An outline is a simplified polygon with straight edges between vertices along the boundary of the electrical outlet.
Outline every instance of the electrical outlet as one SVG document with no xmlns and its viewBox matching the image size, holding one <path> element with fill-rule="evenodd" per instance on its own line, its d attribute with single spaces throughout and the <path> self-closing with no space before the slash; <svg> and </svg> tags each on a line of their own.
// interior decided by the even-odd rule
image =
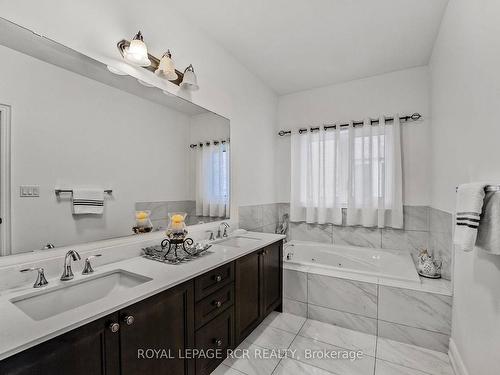
<svg viewBox="0 0 500 375">
<path fill-rule="evenodd" d="M 39 197 L 40 195 L 40 189 L 39 185 L 21 185 L 20 188 L 20 197 Z"/>
</svg>

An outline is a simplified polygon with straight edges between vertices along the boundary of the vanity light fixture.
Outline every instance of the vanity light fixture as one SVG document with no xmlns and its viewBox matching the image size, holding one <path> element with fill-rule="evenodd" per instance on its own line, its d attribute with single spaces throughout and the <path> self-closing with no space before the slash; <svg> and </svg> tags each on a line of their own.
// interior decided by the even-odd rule
<svg viewBox="0 0 500 375">
<path fill-rule="evenodd" d="M 151 65 L 151 62 L 148 57 L 147 47 L 144 42 L 143 37 L 141 31 L 138 32 L 130 43 L 129 46 L 124 49 L 124 57 L 126 61 L 135 65 L 143 67 L 147 67 Z"/>
<path fill-rule="evenodd" d="M 193 67 L 191 63 L 185 70 L 184 73 L 183 79 L 180 85 L 181 88 L 184 88 L 191 91 L 194 91 L 199 89 L 199 87 L 197 83 L 197 78 Z"/>
<path fill-rule="evenodd" d="M 198 90 L 199 88 L 193 66 L 189 65 L 184 71 L 184 73 L 176 69 L 172 59 L 172 56 L 169 50 L 163 54 L 162 58 L 160 59 L 148 53 L 140 30 L 131 42 L 124 39 L 117 43 L 117 47 L 122 57 L 133 65 L 142 67 L 154 73 L 159 77 L 163 78 L 176 85 L 187 90 Z"/>
<path fill-rule="evenodd" d="M 155 70 L 155 74 L 160 77 L 164 78 L 170 81 L 175 81 L 178 77 L 178 76 L 175 70 L 175 66 L 173 61 L 172 60 L 172 56 L 170 50 L 167 50 L 163 55 L 159 63 L 159 67 Z"/>
</svg>

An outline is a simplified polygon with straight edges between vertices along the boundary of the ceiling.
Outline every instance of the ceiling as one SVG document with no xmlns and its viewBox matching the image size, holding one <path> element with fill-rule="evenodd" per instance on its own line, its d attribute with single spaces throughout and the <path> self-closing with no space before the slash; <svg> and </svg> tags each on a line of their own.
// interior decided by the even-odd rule
<svg viewBox="0 0 500 375">
<path fill-rule="evenodd" d="M 375 75 L 388 72 L 427 64 L 429 60 L 443 14 L 448 0 L 250 0 L 216 0 L 206 1 L 165 0 L 183 14 L 199 28 L 209 35 L 278 94 L 284 94 Z"/>
</svg>

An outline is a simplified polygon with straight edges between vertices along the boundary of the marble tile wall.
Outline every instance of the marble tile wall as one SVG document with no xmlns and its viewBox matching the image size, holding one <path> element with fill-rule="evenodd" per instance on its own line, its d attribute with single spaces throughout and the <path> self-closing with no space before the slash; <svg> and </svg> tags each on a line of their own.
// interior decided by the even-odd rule
<svg viewBox="0 0 500 375">
<path fill-rule="evenodd" d="M 421 249 L 428 249 L 433 252 L 435 256 L 443 260 L 443 278 L 451 279 L 452 255 L 452 240 L 451 236 L 452 222 L 451 214 L 425 206 L 404 206 L 404 228 L 399 230 L 387 228 L 382 229 L 376 228 L 368 228 L 353 226 L 343 226 L 309 224 L 302 222 L 290 223 L 288 239 L 367 247 L 406 250 L 410 251 L 416 265 L 418 255 Z M 277 224 L 284 213 L 289 213 L 289 203 L 284 203 L 259 205 L 239 207 L 239 219 L 241 228 L 249 230 L 267 232 L 274 232 Z"/>
<path fill-rule="evenodd" d="M 278 223 L 280 215 L 280 204 L 274 203 L 268 204 L 246 206 L 239 206 L 239 227 L 250 231 L 270 233 L 274 233 Z"/>
<path fill-rule="evenodd" d="M 451 330 L 451 318 L 452 296 L 429 292 L 418 291 L 314 274 L 284 269 L 284 311 L 293 314 L 405 343 L 443 352 L 447 352 L 449 338 Z"/>
<path fill-rule="evenodd" d="M 453 234 L 453 214 L 433 208 L 430 208 L 430 218 L 429 223 L 430 227 L 429 234 L 429 247 L 435 256 L 443 260 L 443 277 L 450 280 L 452 275 L 453 265 L 453 242 L 452 238 Z"/>
</svg>

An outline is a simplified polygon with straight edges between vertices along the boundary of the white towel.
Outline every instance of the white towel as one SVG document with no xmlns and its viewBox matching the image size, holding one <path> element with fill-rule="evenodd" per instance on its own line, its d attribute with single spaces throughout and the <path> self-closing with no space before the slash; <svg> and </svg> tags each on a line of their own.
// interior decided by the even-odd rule
<svg viewBox="0 0 500 375">
<path fill-rule="evenodd" d="M 500 192 L 487 192 L 484 201 L 480 224 L 477 237 L 476 246 L 481 249 L 490 253 L 500 255 Z"/>
<path fill-rule="evenodd" d="M 73 214 L 77 215 L 82 214 L 103 214 L 104 208 L 104 188 L 74 188 L 72 197 L 73 209 Z"/>
<path fill-rule="evenodd" d="M 489 183 L 467 183 L 459 186 L 457 191 L 456 214 L 456 221 L 454 237 L 454 244 L 460 249 L 464 251 L 472 251 L 475 245 L 477 236 L 477 230 L 479 226 L 480 219 L 485 193 L 484 189 Z"/>
</svg>

